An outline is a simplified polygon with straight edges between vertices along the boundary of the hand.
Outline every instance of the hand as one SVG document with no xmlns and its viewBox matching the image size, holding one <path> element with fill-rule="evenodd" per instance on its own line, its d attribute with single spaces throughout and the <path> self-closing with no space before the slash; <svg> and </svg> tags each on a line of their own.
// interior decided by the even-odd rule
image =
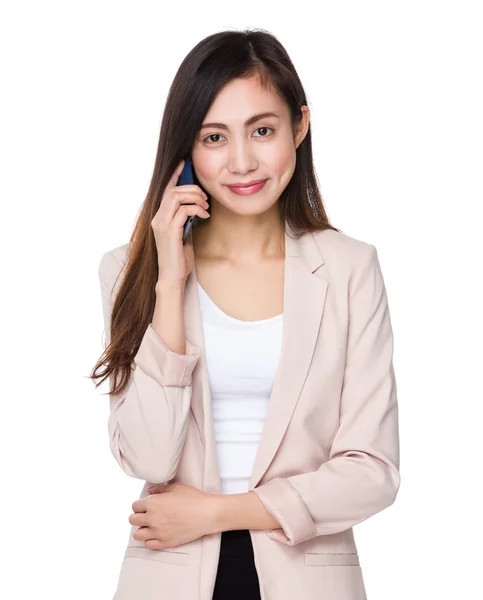
<svg viewBox="0 0 483 600">
<path fill-rule="evenodd" d="M 161 287 L 185 282 L 194 265 L 194 254 L 191 235 L 184 246 L 182 240 L 184 225 L 188 217 L 196 215 L 204 219 L 209 218 L 207 196 L 197 184 L 177 185 L 180 176 L 185 164 L 184 158 L 176 168 L 165 189 L 158 209 L 151 222 L 153 232 L 157 249 L 159 270 L 158 281 Z"/>
<path fill-rule="evenodd" d="M 174 547 L 191 541 L 216 531 L 216 517 L 217 495 L 207 493 L 179 482 L 168 484 L 161 484 L 149 487 L 150 495 L 137 500 L 131 505 L 134 513 L 129 516 L 129 523 L 140 526 L 133 534 L 134 539 L 145 542 L 146 547 L 153 550 Z"/>
</svg>

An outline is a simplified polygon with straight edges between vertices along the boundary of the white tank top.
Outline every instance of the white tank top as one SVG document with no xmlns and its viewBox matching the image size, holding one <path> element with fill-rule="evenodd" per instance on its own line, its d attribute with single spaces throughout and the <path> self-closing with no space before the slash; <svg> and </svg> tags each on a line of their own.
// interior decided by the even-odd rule
<svg viewBox="0 0 483 600">
<path fill-rule="evenodd" d="M 283 313 L 271 318 L 255 321 L 245 321 L 234 318 L 220 309 L 198 282 L 199 295 L 207 365 L 212 401 L 212 413 L 217 453 L 221 479 L 221 494 L 246 493 L 249 487 L 249 480 L 263 427 L 281 351 L 283 324 Z"/>
</svg>

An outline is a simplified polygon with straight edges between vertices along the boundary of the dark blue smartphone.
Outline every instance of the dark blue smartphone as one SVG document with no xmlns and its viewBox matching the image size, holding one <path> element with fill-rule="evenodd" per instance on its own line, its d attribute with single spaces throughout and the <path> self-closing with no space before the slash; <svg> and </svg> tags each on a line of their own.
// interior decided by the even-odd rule
<svg viewBox="0 0 483 600">
<path fill-rule="evenodd" d="M 185 158 L 185 163 L 176 185 L 188 185 L 195 184 L 201 187 L 197 178 L 192 164 L 191 155 L 187 155 Z M 192 229 L 203 219 L 197 215 L 192 215 L 187 218 L 183 230 L 182 243 L 184 244 L 190 234 Z M 210 198 L 207 193 L 208 199 L 208 203 L 210 202 Z"/>
</svg>

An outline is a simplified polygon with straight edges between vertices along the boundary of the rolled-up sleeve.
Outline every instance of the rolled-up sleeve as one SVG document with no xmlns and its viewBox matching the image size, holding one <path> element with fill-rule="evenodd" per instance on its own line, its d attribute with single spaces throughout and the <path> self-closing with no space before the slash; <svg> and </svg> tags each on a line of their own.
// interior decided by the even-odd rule
<svg viewBox="0 0 483 600">
<path fill-rule="evenodd" d="M 346 530 L 386 508 L 394 502 L 400 485 L 398 408 L 396 383 L 393 362 L 393 335 L 386 291 L 376 248 L 368 243 L 349 283 L 349 326 L 345 369 L 340 400 L 340 415 L 339 424 L 332 441 L 328 459 L 317 470 L 283 478 L 278 477 L 252 490 L 282 527 L 266 532 L 269 537 L 287 545 L 294 545 L 319 535 L 329 535 Z"/>
<path fill-rule="evenodd" d="M 109 444 L 111 452 L 126 475 L 153 483 L 165 483 L 175 476 L 185 441 L 192 393 L 192 374 L 200 355 L 200 350 L 186 338 L 186 354 L 179 354 L 171 350 L 149 323 L 134 358 L 131 379 L 126 390 L 121 396 L 110 394 L 110 409 L 108 421 Z M 110 325 L 115 285 L 121 266 L 110 251 L 103 255 L 99 268 L 106 346 L 110 340 Z"/>
</svg>

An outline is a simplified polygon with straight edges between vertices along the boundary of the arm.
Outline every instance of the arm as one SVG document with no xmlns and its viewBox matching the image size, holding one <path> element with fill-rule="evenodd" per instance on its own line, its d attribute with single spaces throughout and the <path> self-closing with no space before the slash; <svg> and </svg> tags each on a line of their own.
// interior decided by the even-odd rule
<svg viewBox="0 0 483 600">
<path fill-rule="evenodd" d="M 368 250 L 362 255 L 362 263 L 349 284 L 349 312 L 350 318 L 345 370 L 340 402 L 340 416 L 339 425 L 330 447 L 329 460 L 321 465 L 316 471 L 299 474 L 285 478 L 278 477 L 252 490 L 282 527 L 266 533 L 269 537 L 286 545 L 294 545 L 319 535 L 329 535 L 346 530 L 391 505 L 394 501 L 400 485 L 398 415 L 396 383 L 393 365 L 393 337 L 387 297 L 376 248 L 369 244 Z"/>
<path fill-rule="evenodd" d="M 252 490 L 246 493 L 230 494 L 214 494 L 213 513 L 212 512 L 214 527 L 212 533 L 230 530 L 249 529 L 273 529 L 280 528 L 280 524 L 267 509 Z"/>
<path fill-rule="evenodd" d="M 179 354 L 171 350 L 150 323 L 145 332 L 138 350 L 135 356 L 130 384 L 123 396 L 110 395 L 110 410 L 108 425 L 111 453 L 127 475 L 154 483 L 164 483 L 175 476 L 186 437 L 192 390 L 191 383 L 192 372 L 199 358 L 199 349 L 186 340 L 186 354 Z M 103 254 L 99 267 L 106 345 L 110 342 L 110 320 L 113 302 L 113 291 L 121 266 L 111 252 Z"/>
</svg>

